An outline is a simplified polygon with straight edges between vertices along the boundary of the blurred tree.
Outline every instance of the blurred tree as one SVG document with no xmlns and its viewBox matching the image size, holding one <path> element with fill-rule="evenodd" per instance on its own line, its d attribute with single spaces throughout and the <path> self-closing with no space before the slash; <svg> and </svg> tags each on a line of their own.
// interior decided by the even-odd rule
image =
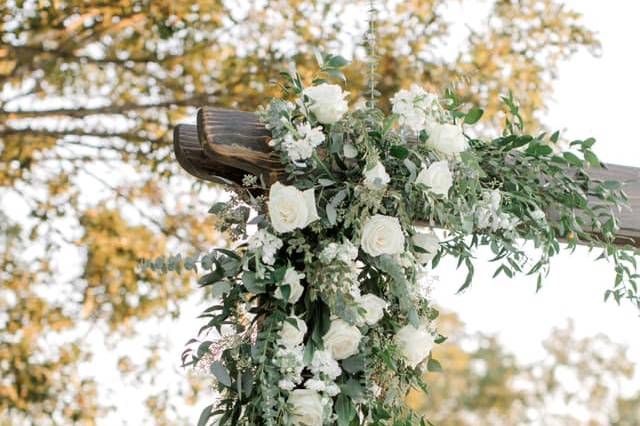
<svg viewBox="0 0 640 426">
<path fill-rule="evenodd" d="M 436 425 L 449 426 L 539 424 L 547 426 L 565 426 L 578 425 L 601 426 L 612 424 L 628 426 L 637 424 L 640 419 L 637 403 L 640 393 L 630 398 L 622 397 L 622 385 L 634 376 L 634 365 L 626 356 L 626 348 L 611 341 L 607 336 L 601 335 L 585 338 L 576 338 L 573 323 L 554 330 L 543 345 L 547 352 L 546 358 L 530 365 L 519 364 L 494 336 L 479 334 L 470 335 L 464 332 L 464 326 L 455 314 L 447 313 L 440 317 L 438 325 L 448 333 L 450 339 L 434 351 L 434 357 L 440 361 L 446 374 L 427 373 L 425 377 L 431 388 L 429 396 L 417 391 L 408 394 L 407 401 L 409 406 L 424 413 L 427 418 Z"/>
<path fill-rule="evenodd" d="M 88 356 L 91 348 L 70 337 L 66 344 L 50 342 L 52 334 L 77 337 L 88 323 L 105 327 L 105 333 L 131 333 L 137 321 L 174 314 L 190 289 L 188 282 L 176 279 L 158 280 L 133 271 L 137 256 L 157 256 L 166 249 L 199 250 L 220 241 L 207 220 L 199 219 L 204 208 L 196 196 L 201 186 L 186 186 L 171 155 L 171 126 L 194 112 L 190 106 L 215 105 L 253 110 L 279 89 L 269 84 L 283 66 L 296 64 L 305 77 L 314 73 L 313 49 L 318 48 L 363 58 L 360 35 L 365 31 L 364 6 L 347 0 L 195 0 L 178 2 L 170 0 L 7 0 L 0 4 L 0 203 L 11 219 L 3 221 L 4 238 L 1 294 L 0 419 L 8 412 L 21 412 L 32 418 L 49 417 L 53 423 L 73 410 L 87 425 L 98 408 L 84 382 L 70 379 L 80 361 Z M 555 0 L 494 0 L 488 18 L 474 26 L 460 50 L 451 52 L 451 25 L 447 0 L 384 1 L 379 30 L 380 90 L 384 97 L 414 82 L 435 88 L 452 87 L 466 100 L 486 105 L 487 128 L 500 119 L 495 100 L 509 89 L 524 101 L 522 112 L 535 123 L 534 111 L 543 110 L 559 63 L 580 48 L 598 49 L 594 35 L 580 24 L 580 17 Z M 364 64 L 356 62 L 348 70 L 353 103 L 359 100 L 357 87 L 364 87 Z M 477 10 L 477 2 L 460 0 L 463 10 Z M 161 404 L 161 398 L 149 403 L 155 412 Z M 508 380 L 509 369 L 494 380 Z"/>
</svg>

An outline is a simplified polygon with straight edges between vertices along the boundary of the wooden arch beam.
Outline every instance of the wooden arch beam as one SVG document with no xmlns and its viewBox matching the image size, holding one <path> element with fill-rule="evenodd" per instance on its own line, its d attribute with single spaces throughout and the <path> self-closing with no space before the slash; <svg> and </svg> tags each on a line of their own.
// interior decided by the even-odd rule
<svg viewBox="0 0 640 426">
<path fill-rule="evenodd" d="M 225 185 L 241 185 L 244 175 L 251 174 L 261 178 L 269 185 L 277 181 L 283 170 L 279 160 L 268 144 L 272 136 L 255 113 L 216 108 L 205 107 L 198 111 L 196 125 L 179 124 L 174 131 L 174 150 L 179 164 L 189 173 L 198 178 Z M 618 214 L 620 226 L 619 239 L 621 246 L 628 243 L 640 249 L 640 168 L 610 164 L 606 164 L 606 168 L 594 168 L 589 171 L 590 177 L 595 180 L 615 180 L 626 183 L 625 190 L 628 196 L 631 210 L 626 209 Z"/>
</svg>

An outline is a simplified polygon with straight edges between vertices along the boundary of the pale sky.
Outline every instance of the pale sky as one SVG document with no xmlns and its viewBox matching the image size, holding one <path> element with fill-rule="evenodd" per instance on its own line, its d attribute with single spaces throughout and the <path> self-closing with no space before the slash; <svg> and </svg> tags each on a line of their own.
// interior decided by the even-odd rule
<svg viewBox="0 0 640 426">
<path fill-rule="evenodd" d="M 588 336 L 603 332 L 615 341 L 629 346 L 628 358 L 640 362 L 640 319 L 636 310 L 630 306 L 617 307 L 613 302 L 603 303 L 603 293 L 614 280 L 609 264 L 592 261 L 596 257 L 581 249 L 571 256 L 564 254 L 554 261 L 551 273 L 540 293 L 535 294 L 535 281 L 531 279 L 491 279 L 495 266 L 478 262 L 474 285 L 462 295 L 455 294 L 463 279 L 462 273 L 456 273 L 451 262 L 441 264 L 435 273 L 439 277 L 434 286 L 434 299 L 444 308 L 458 313 L 470 332 L 479 331 L 498 334 L 502 343 L 524 363 L 544 358 L 542 343 L 554 326 L 561 326 L 573 318 L 578 336 Z M 603 45 L 603 56 L 597 59 L 583 52 L 561 67 L 549 113 L 543 120 L 549 127 L 564 130 L 569 139 L 595 137 L 598 141 L 595 152 L 606 162 L 640 167 L 640 141 L 635 128 L 639 116 L 637 103 L 640 98 L 640 82 L 638 78 L 638 41 L 640 37 L 640 2 L 629 0 L 574 0 L 567 2 L 572 8 L 584 14 L 584 24 L 597 32 Z M 102 385 L 102 395 L 118 409 L 99 421 L 100 425 L 137 425 L 148 424 L 141 411 L 146 391 L 133 388 L 131 384 L 116 382 L 115 361 L 120 354 L 135 354 L 136 346 L 130 342 L 124 342 L 115 349 L 105 347 L 99 335 L 90 340 L 100 350 L 92 363 L 84 367 L 84 373 L 95 377 Z M 200 325 L 195 318 L 204 306 L 197 295 L 186 306 L 178 320 L 143 324 L 146 330 L 160 331 L 175 344 L 167 349 L 160 368 L 167 371 L 152 387 L 157 391 L 180 382 L 182 373 L 175 374 L 184 343 Z M 188 408 L 191 424 L 195 424 L 203 404 Z"/>
</svg>

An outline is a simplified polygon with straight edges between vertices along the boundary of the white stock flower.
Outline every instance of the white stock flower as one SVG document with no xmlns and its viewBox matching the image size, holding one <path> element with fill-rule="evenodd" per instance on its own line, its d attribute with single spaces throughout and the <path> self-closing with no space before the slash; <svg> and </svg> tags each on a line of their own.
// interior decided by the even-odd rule
<svg viewBox="0 0 640 426">
<path fill-rule="evenodd" d="M 304 90 L 304 94 L 313 102 L 308 109 L 315 115 L 318 121 L 323 124 L 332 124 L 339 120 L 348 110 L 348 104 L 345 98 L 348 93 L 342 91 L 341 86 L 324 83 L 319 85 L 310 87 Z"/>
<path fill-rule="evenodd" d="M 432 163 L 428 168 L 422 168 L 416 179 L 416 183 L 427 186 L 429 191 L 435 194 L 443 196 L 444 198 L 448 198 L 448 192 L 452 185 L 453 181 L 453 177 L 451 172 L 449 169 L 447 161 L 443 160 Z"/>
<path fill-rule="evenodd" d="M 434 110 L 439 107 L 437 96 L 426 91 L 420 86 L 413 84 L 409 90 L 401 90 L 395 94 L 391 100 L 393 113 L 398 115 L 400 125 L 409 128 L 412 132 L 417 133 L 426 128 L 434 121 Z"/>
<path fill-rule="evenodd" d="M 426 264 L 432 260 L 436 254 L 439 248 L 440 241 L 435 233 L 430 232 L 428 233 L 416 233 L 412 238 L 413 245 L 420 248 L 425 252 L 416 252 L 415 255 L 417 261 L 422 264 Z"/>
<path fill-rule="evenodd" d="M 291 134 L 287 134 L 283 142 L 283 146 L 287 152 L 289 159 L 294 162 L 305 160 L 311 157 L 315 148 L 326 140 L 321 128 L 321 127 L 312 128 L 308 123 L 304 123 L 297 126 L 297 132 L 301 135 L 301 139 L 295 137 Z"/>
<path fill-rule="evenodd" d="M 330 352 L 325 350 L 315 350 L 311 363 L 309 367 L 312 373 L 317 375 L 321 373 L 325 374 L 327 376 L 332 380 L 336 379 L 337 377 L 341 375 L 342 371 L 338 363 Z"/>
<path fill-rule="evenodd" d="M 399 352 L 410 367 L 415 367 L 427 357 L 434 345 L 434 337 L 423 323 L 418 329 L 411 324 L 407 324 L 399 330 L 394 337 L 394 341 L 398 348 Z"/>
<path fill-rule="evenodd" d="M 358 352 L 358 348 L 362 335 L 357 327 L 349 325 L 346 321 L 340 319 L 336 319 L 331 322 L 330 328 L 323 338 L 325 349 L 329 351 L 335 360 L 342 360 L 354 355 Z"/>
<path fill-rule="evenodd" d="M 427 143 L 429 146 L 443 154 L 450 157 L 456 157 L 461 152 L 465 151 L 468 147 L 467 142 L 460 126 L 446 123 L 444 124 L 438 124 L 436 123 L 429 127 L 429 136 Z"/>
<path fill-rule="evenodd" d="M 288 403 L 291 405 L 292 409 L 293 424 L 297 426 L 322 426 L 324 421 L 324 407 L 321 396 L 317 391 L 309 389 L 296 389 L 289 393 Z"/>
<path fill-rule="evenodd" d="M 364 183 L 366 187 L 373 190 L 385 188 L 390 181 L 390 177 L 387 172 L 383 164 L 379 160 L 373 167 L 369 169 L 364 172 Z"/>
<path fill-rule="evenodd" d="M 307 327 L 305 322 L 299 318 L 294 316 L 284 321 L 282 327 L 279 338 L 278 343 L 286 347 L 290 348 L 302 344 L 305 335 L 307 331 Z M 293 320 L 296 322 L 297 326 L 295 326 L 288 321 Z"/>
<path fill-rule="evenodd" d="M 283 280 L 282 285 L 288 285 L 290 289 L 290 295 L 289 293 L 288 303 L 295 304 L 299 300 L 302 295 L 304 291 L 304 287 L 300 284 L 300 280 L 305 277 L 305 275 L 297 272 L 294 268 L 291 267 L 286 270 Z M 283 299 L 282 289 L 278 287 L 275 292 L 274 296 L 279 299 Z"/>
<path fill-rule="evenodd" d="M 278 381 L 278 387 L 281 389 L 285 390 L 290 391 L 294 389 L 296 385 L 293 381 L 285 379 L 282 379 Z"/>
<path fill-rule="evenodd" d="M 384 254 L 392 255 L 400 253 L 404 250 L 405 239 L 398 218 L 378 214 L 371 217 L 366 221 L 362 231 L 361 246 L 364 251 L 372 256 L 378 256 Z"/>
<path fill-rule="evenodd" d="M 270 188 L 268 207 L 269 205 L 269 215 L 273 228 L 280 233 L 284 233 L 303 228 L 319 218 L 317 212 L 315 199 L 315 195 L 313 189 L 309 189 L 305 191 L 301 191 L 293 186 L 287 186 L 277 182 Z"/>
<path fill-rule="evenodd" d="M 262 262 L 268 265 L 273 265 L 275 262 L 275 253 L 282 247 L 283 243 L 281 239 L 263 229 L 259 230 L 250 237 L 248 241 L 248 248 L 251 250 L 255 250 L 260 249 Z"/>
<path fill-rule="evenodd" d="M 365 323 L 371 326 L 376 324 L 384 315 L 384 311 L 388 304 L 386 301 L 372 294 L 364 294 L 358 301 L 359 305 L 366 311 L 363 317 Z"/>
</svg>

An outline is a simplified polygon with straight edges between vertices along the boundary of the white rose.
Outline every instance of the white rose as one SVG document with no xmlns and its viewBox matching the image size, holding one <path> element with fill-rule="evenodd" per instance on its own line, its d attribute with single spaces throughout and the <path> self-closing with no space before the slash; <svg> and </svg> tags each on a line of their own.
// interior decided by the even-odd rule
<svg viewBox="0 0 640 426">
<path fill-rule="evenodd" d="M 309 108 L 314 114 L 319 122 L 323 124 L 332 124 L 339 120 L 348 110 L 348 104 L 345 98 L 348 93 L 342 91 L 341 86 L 324 83 L 319 85 L 308 88 L 304 90 L 304 94 L 313 101 Z"/>
<path fill-rule="evenodd" d="M 372 294 L 367 294 L 362 296 L 359 300 L 359 305 L 366 311 L 363 317 L 365 323 L 371 326 L 376 324 L 384 315 L 384 311 L 387 306 L 387 302 L 384 300 Z"/>
<path fill-rule="evenodd" d="M 360 340 L 362 336 L 358 328 L 350 325 L 342 319 L 337 319 L 332 321 L 329 329 L 323 338 L 325 349 L 330 352 L 335 360 L 340 360 L 345 359 L 357 353 Z"/>
<path fill-rule="evenodd" d="M 283 324 L 278 342 L 282 345 L 289 348 L 294 347 L 302 343 L 305 335 L 307 331 L 307 327 L 305 322 L 299 318 L 295 317 L 290 317 L 289 319 L 284 321 Z M 296 322 L 297 326 L 295 326 L 288 321 L 293 320 Z"/>
<path fill-rule="evenodd" d="M 280 233 L 284 233 L 292 231 L 299 228 L 301 229 L 319 218 L 316 209 L 315 195 L 312 189 L 301 191 L 293 186 L 286 186 L 277 181 L 270 189 L 268 206 L 270 219 L 274 229 Z"/>
<path fill-rule="evenodd" d="M 298 273 L 294 268 L 288 268 L 285 273 L 283 280 L 283 285 L 288 285 L 290 289 L 290 295 L 289 293 L 288 303 L 295 304 L 299 300 L 303 293 L 304 287 L 300 284 L 300 280 L 306 275 Z M 279 299 L 283 299 L 282 291 L 280 287 L 278 287 L 275 292 L 274 296 Z"/>
<path fill-rule="evenodd" d="M 448 156 L 456 156 L 467 149 L 467 142 L 460 126 L 451 124 L 433 124 L 429 129 L 429 137 L 427 141 L 427 144 L 436 150 Z"/>
<path fill-rule="evenodd" d="M 437 236 L 433 233 L 418 233 L 412 237 L 412 241 L 414 245 L 420 248 L 426 252 L 416 252 L 415 256 L 419 263 L 425 264 L 431 261 L 434 257 L 438 251 L 440 242 Z"/>
<path fill-rule="evenodd" d="M 401 253 L 404 249 L 405 240 L 398 218 L 382 215 L 374 215 L 367 220 L 363 228 L 361 242 L 362 249 L 371 256 L 378 256 L 382 254 L 392 255 Z"/>
<path fill-rule="evenodd" d="M 453 177 L 449 169 L 447 161 L 442 160 L 433 163 L 427 168 L 422 168 L 416 179 L 416 183 L 422 184 L 428 187 L 431 192 L 438 195 L 442 195 L 444 198 L 448 198 L 448 192 L 453 182 Z"/>
<path fill-rule="evenodd" d="M 385 187 L 390 181 L 390 177 L 386 171 L 384 165 L 378 161 L 372 168 L 364 172 L 364 183 L 367 188 L 372 189 L 381 189 Z"/>
<path fill-rule="evenodd" d="M 408 366 L 415 367 L 427 357 L 434 345 L 434 337 L 429 331 L 425 324 L 416 329 L 412 324 L 407 324 L 398 331 L 394 338 L 394 342 L 398 348 L 399 352 L 406 361 Z"/>
<path fill-rule="evenodd" d="M 306 389 L 296 389 L 289 393 L 288 403 L 292 406 L 293 424 L 297 426 L 322 426 L 324 419 L 324 408 L 321 395 L 314 390 Z"/>
</svg>

